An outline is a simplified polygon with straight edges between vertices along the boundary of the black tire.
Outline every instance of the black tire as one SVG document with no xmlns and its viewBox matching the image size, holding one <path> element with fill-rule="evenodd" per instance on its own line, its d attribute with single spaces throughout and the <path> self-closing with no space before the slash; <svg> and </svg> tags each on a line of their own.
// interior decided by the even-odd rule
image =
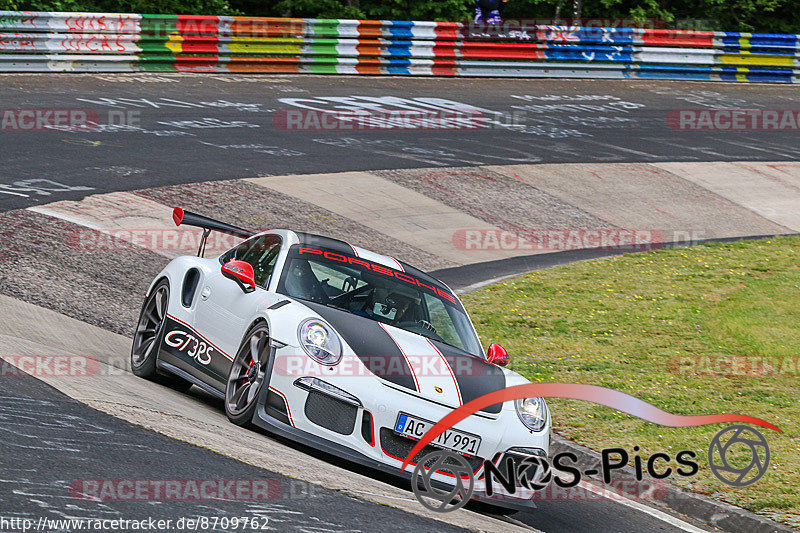
<svg viewBox="0 0 800 533">
<path fill-rule="evenodd" d="M 252 420 L 257 408 L 258 401 L 266 376 L 266 371 L 269 355 L 269 329 L 266 322 L 259 322 L 248 330 L 231 365 L 226 384 L 225 397 L 225 412 L 229 420 L 236 425 L 246 427 L 252 425 Z"/>
<path fill-rule="evenodd" d="M 134 334 L 131 352 L 131 370 L 137 376 L 158 382 L 182 392 L 188 391 L 192 384 L 188 381 L 177 376 L 161 374 L 157 368 L 158 349 L 165 333 L 164 326 L 166 321 L 170 288 L 167 280 L 162 280 L 154 288 L 150 295 L 143 304 L 136 330 Z"/>
</svg>

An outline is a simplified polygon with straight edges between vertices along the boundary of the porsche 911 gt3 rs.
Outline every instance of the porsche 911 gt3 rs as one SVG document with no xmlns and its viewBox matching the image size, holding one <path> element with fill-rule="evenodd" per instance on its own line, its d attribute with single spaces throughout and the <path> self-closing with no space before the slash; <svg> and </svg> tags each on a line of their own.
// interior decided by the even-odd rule
<svg viewBox="0 0 800 533">
<path fill-rule="evenodd" d="M 202 227 L 204 240 L 211 231 L 221 231 L 245 240 L 219 257 L 189 256 L 175 258 L 154 279 L 147 292 L 133 340 L 131 359 L 134 374 L 186 390 L 194 385 L 223 400 L 227 417 L 235 424 L 256 426 L 346 459 L 398 475 L 410 476 L 399 468 L 414 445 L 435 422 L 466 402 L 506 387 L 528 383 L 523 377 L 503 367 L 509 362 L 505 350 L 493 343 L 485 354 L 477 334 L 460 300 L 444 283 L 401 261 L 331 238 L 286 229 L 254 233 L 176 207 L 175 224 Z M 547 457 L 551 417 L 544 399 L 532 398 L 488 406 L 442 433 L 411 462 L 441 447 L 461 454 L 474 469 L 475 497 L 510 507 L 526 506 L 533 494 L 524 488 L 504 495 L 502 489 L 489 499 L 480 473 L 485 458 L 499 464 L 505 456 Z M 438 472 L 433 479 L 447 486 L 449 476 Z"/>
</svg>

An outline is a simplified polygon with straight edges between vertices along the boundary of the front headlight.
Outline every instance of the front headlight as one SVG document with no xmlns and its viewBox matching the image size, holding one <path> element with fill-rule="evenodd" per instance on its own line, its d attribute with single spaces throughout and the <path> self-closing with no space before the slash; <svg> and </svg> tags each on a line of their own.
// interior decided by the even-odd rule
<svg viewBox="0 0 800 533">
<path fill-rule="evenodd" d="M 516 411 L 520 419 L 526 427 L 535 432 L 541 431 L 546 424 L 548 415 L 546 402 L 543 398 L 537 397 L 535 398 L 527 398 L 515 400 L 515 405 Z"/>
<path fill-rule="evenodd" d="M 333 366 L 339 363 L 342 357 L 342 345 L 338 336 L 331 326 L 321 321 L 314 319 L 310 319 L 302 323 L 298 330 L 298 335 L 300 344 L 304 351 L 314 360 L 324 365 Z"/>
</svg>

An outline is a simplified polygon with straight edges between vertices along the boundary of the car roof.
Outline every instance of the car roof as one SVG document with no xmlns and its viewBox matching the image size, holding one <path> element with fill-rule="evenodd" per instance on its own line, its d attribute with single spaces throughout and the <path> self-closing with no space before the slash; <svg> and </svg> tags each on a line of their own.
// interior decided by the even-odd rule
<svg viewBox="0 0 800 533">
<path fill-rule="evenodd" d="M 384 266 L 405 272 L 423 281 L 434 284 L 450 292 L 452 292 L 448 286 L 439 280 L 427 274 L 421 270 L 404 262 L 400 261 L 393 257 L 381 254 L 353 245 L 342 240 L 316 234 L 296 231 L 291 231 L 296 235 L 299 244 L 323 248 L 346 255 L 352 255 L 378 263 Z"/>
</svg>

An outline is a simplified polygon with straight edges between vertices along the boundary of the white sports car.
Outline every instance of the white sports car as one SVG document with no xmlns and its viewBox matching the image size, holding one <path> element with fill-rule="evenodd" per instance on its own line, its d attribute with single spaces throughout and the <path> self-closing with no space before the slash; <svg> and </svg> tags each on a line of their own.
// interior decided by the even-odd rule
<svg viewBox="0 0 800 533">
<path fill-rule="evenodd" d="M 148 289 L 134 337 L 131 357 L 133 373 L 186 391 L 193 384 L 222 399 L 229 420 L 238 425 L 253 425 L 363 465 L 410 477 L 399 468 L 415 443 L 435 422 L 466 402 L 505 387 L 529 383 L 521 376 L 502 367 L 509 362 L 505 350 L 493 343 L 485 356 L 479 338 L 460 301 L 444 283 L 400 261 L 331 238 L 286 230 L 255 233 L 175 208 L 175 223 L 204 228 L 204 239 L 212 231 L 221 231 L 246 239 L 220 257 L 210 258 L 187 256 L 177 258 L 158 274 Z M 547 457 L 549 447 L 550 415 L 543 398 L 494 405 L 472 415 L 438 437 L 413 460 L 441 447 L 460 453 L 474 469 L 474 498 L 510 508 L 531 507 L 532 491 L 521 488 L 508 496 L 498 489 L 492 498 L 487 497 L 481 473 L 484 458 L 499 464 L 504 455 Z M 453 485 L 444 472 L 432 478 L 443 486 Z"/>
</svg>

